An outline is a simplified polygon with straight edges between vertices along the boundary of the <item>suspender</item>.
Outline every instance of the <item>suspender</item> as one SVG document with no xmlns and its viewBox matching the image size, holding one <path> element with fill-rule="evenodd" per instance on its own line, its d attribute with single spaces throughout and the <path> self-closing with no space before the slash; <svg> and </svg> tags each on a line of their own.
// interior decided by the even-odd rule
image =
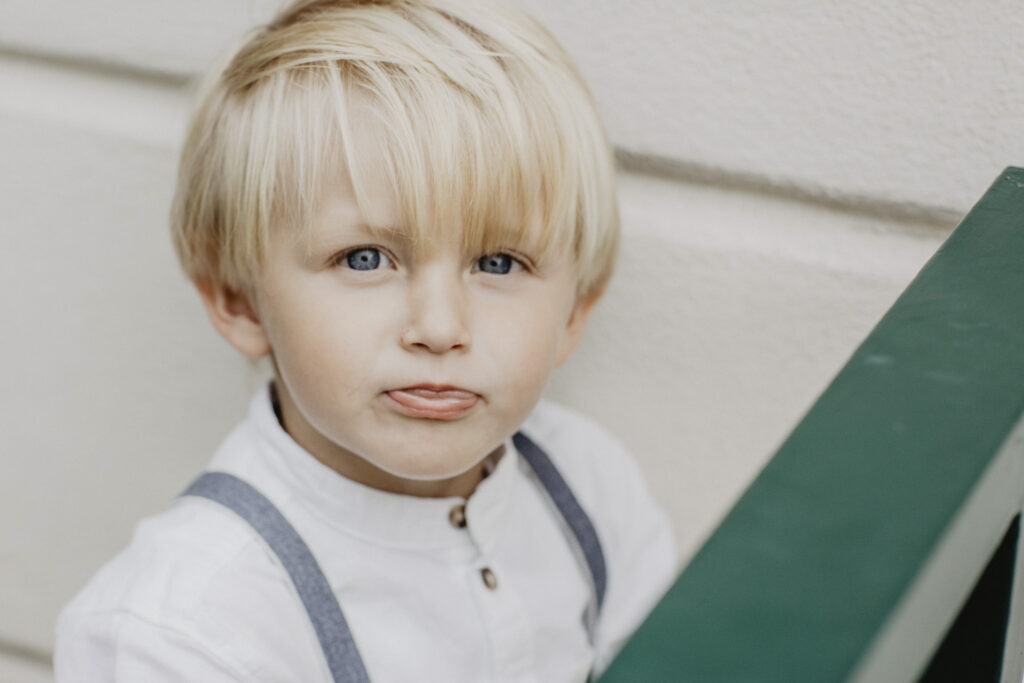
<svg viewBox="0 0 1024 683">
<path fill-rule="evenodd" d="M 521 432 L 517 432 L 512 439 L 517 450 L 529 464 L 572 533 L 572 538 L 581 552 L 593 586 L 596 601 L 595 618 L 603 605 L 607 581 L 605 559 L 599 539 L 591 521 L 580 505 L 569 487 L 549 457 L 540 447 Z"/>
<path fill-rule="evenodd" d="M 282 563 L 296 588 L 313 625 L 333 678 L 336 683 L 369 683 L 369 679 L 345 618 L 325 576 L 308 547 L 293 527 L 269 500 L 247 483 L 233 475 L 222 472 L 205 472 L 182 494 L 204 497 L 219 503 L 232 510 L 253 527 L 264 539 Z"/>
<path fill-rule="evenodd" d="M 278 557 L 294 584 L 313 625 L 335 683 L 369 683 L 369 677 L 341 609 L 327 580 L 308 547 L 293 527 L 269 500 L 253 487 L 235 476 L 224 472 L 205 472 L 182 494 L 207 498 L 232 510 L 253 527 Z M 583 616 L 592 643 L 597 618 L 604 600 L 607 581 L 606 565 L 600 542 L 592 523 L 550 458 L 541 448 L 520 431 L 513 436 L 515 447 L 529 465 L 570 532 L 567 536 L 587 570 L 594 590 L 594 599 Z"/>
</svg>

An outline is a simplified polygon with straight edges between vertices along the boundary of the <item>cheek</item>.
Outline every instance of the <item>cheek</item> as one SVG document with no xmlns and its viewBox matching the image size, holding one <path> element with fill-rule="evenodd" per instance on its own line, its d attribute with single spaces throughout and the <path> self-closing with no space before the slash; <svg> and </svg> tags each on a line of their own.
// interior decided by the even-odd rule
<svg viewBox="0 0 1024 683">
<path fill-rule="evenodd" d="M 497 345 L 496 360 L 503 366 L 508 384 L 518 391 L 539 392 L 556 363 L 564 326 L 558 313 L 543 306 L 525 307 L 518 315 L 505 316 L 501 328 L 495 332 L 493 343 Z"/>
<path fill-rule="evenodd" d="M 366 384 L 366 377 L 373 369 L 391 326 L 387 306 L 374 305 L 373 301 L 350 296 L 344 299 L 309 297 L 300 298 L 283 311 L 270 335 L 276 361 L 285 380 L 294 392 L 311 391 L 319 395 L 336 395 L 353 393 Z"/>
</svg>

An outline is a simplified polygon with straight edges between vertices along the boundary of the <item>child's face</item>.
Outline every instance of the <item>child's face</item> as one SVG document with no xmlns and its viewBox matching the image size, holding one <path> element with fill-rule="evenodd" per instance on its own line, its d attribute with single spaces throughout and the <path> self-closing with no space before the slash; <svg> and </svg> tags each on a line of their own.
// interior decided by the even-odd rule
<svg viewBox="0 0 1024 683">
<path fill-rule="evenodd" d="M 343 182 L 327 193 L 312 229 L 312 247 L 283 230 L 274 236 L 254 302 L 255 320 L 274 358 L 285 427 L 300 444 L 337 471 L 375 486 L 377 474 L 390 480 L 382 488 L 403 489 L 395 480 L 448 480 L 469 470 L 517 429 L 535 405 L 552 369 L 566 359 L 580 337 L 590 306 L 575 302 L 575 275 L 568 256 L 550 257 L 537 269 L 525 255 L 464 253 L 456 238 L 441 242 L 427 251 L 412 250 L 399 232 L 381 239 L 365 229 L 349 183 Z M 381 184 L 369 187 L 377 225 L 399 225 L 397 209 Z"/>
</svg>

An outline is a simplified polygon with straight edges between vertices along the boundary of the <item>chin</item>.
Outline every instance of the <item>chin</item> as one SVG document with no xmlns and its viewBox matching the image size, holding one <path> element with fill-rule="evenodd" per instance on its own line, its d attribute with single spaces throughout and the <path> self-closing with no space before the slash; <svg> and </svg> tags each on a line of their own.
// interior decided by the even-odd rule
<svg viewBox="0 0 1024 683">
<path fill-rule="evenodd" d="M 420 481 L 440 481 L 453 478 L 464 473 L 478 463 L 484 456 L 476 457 L 453 458 L 451 449 L 443 449 L 439 451 L 428 451 L 410 452 L 407 457 L 397 462 L 393 460 L 388 461 L 372 460 L 373 464 L 392 475 L 406 479 Z"/>
<path fill-rule="evenodd" d="M 398 467 L 381 467 L 393 475 L 405 479 L 417 481 L 443 481 L 459 476 L 478 463 L 478 459 L 456 465 L 450 462 L 432 462 L 428 460 L 414 463 L 404 463 Z"/>
</svg>

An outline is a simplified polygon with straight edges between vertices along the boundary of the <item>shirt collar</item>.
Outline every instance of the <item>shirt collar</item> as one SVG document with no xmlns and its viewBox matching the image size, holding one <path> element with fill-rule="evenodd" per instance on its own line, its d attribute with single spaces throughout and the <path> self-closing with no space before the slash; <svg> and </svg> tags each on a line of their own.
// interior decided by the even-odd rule
<svg viewBox="0 0 1024 683">
<path fill-rule="evenodd" d="M 473 546 L 486 553 L 496 544 L 518 483 L 518 455 L 509 436 L 505 442 L 505 452 L 490 475 L 480 483 L 468 501 L 462 497 L 424 498 L 382 491 L 345 478 L 316 459 L 285 432 L 274 413 L 268 384 L 252 399 L 248 421 L 254 428 L 261 447 L 257 450 L 275 476 L 290 489 L 291 498 L 308 511 L 333 527 L 377 544 L 416 549 L 469 548 Z M 465 505 L 467 526 L 459 529 L 450 520 L 451 509 L 459 505 Z"/>
</svg>

